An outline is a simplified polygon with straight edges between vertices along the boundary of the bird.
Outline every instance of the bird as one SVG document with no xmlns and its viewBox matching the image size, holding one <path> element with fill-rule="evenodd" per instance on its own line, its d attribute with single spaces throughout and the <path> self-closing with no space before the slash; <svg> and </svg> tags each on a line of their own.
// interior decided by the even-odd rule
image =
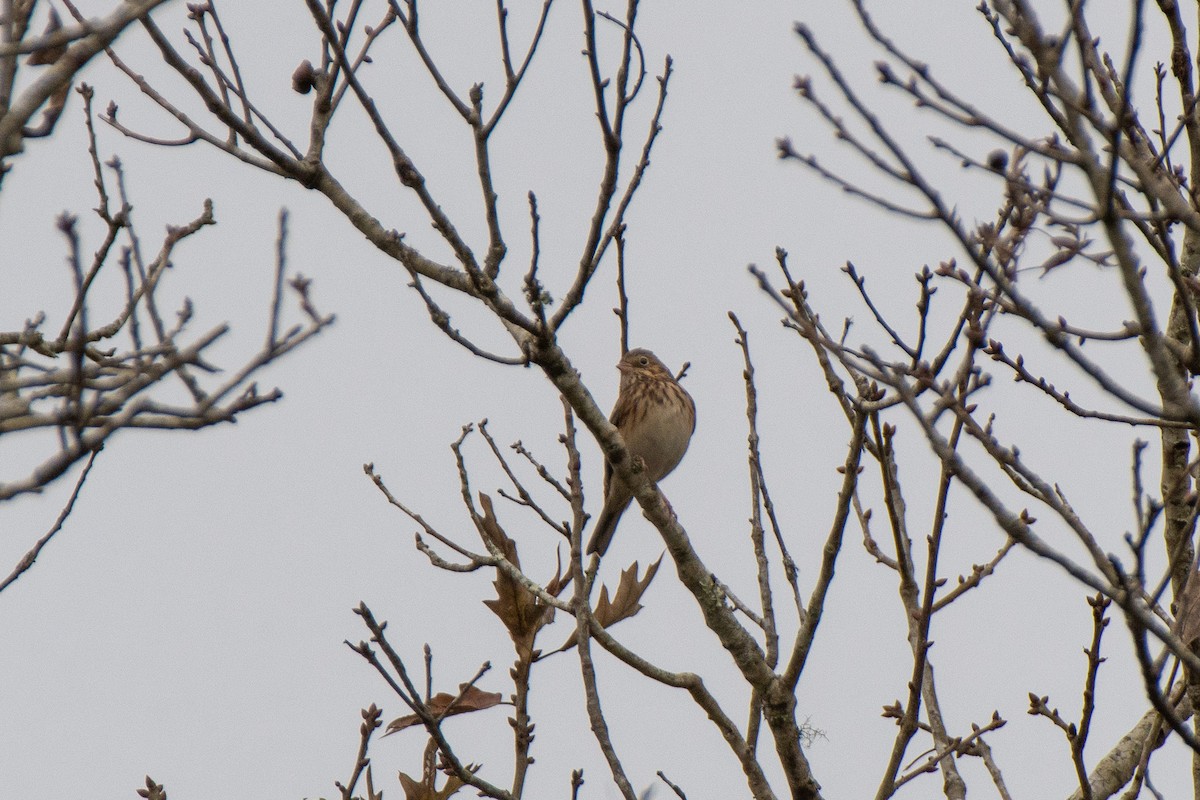
<svg viewBox="0 0 1200 800">
<path fill-rule="evenodd" d="M 609 419 L 620 433 L 629 456 L 642 460 L 647 477 L 657 483 L 674 470 L 684 456 L 695 428 L 696 414 L 694 401 L 659 358 L 647 349 L 637 348 L 627 352 L 616 366 L 621 375 L 618 396 Z M 632 500 L 631 490 L 614 472 L 611 464 L 606 461 L 604 475 L 604 505 L 587 547 L 587 552 L 603 556 L 610 544 L 621 516 Z"/>
</svg>

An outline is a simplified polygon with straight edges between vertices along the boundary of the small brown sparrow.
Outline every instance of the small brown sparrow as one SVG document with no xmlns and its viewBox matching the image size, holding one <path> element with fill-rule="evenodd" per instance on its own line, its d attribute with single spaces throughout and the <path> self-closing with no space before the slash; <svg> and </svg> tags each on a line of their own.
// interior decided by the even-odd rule
<svg viewBox="0 0 1200 800">
<path fill-rule="evenodd" d="M 647 476 L 654 482 L 660 481 L 676 467 L 687 450 L 696 422 L 694 402 L 663 363 L 649 350 L 639 348 L 629 351 L 617 365 L 620 375 L 619 394 L 609 420 L 619 430 L 630 457 L 643 460 Z M 604 506 L 587 547 L 587 553 L 604 554 L 609 546 L 620 518 L 632 500 L 631 492 L 624 482 L 614 476 L 611 464 L 606 463 L 604 477 Z"/>
</svg>

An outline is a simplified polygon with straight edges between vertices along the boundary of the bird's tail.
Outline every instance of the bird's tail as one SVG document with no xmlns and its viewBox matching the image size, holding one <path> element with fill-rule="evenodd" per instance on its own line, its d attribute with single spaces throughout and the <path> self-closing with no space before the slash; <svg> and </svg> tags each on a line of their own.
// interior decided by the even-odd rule
<svg viewBox="0 0 1200 800">
<path fill-rule="evenodd" d="M 611 542 L 621 516 L 631 502 L 628 498 L 625 503 L 616 509 L 604 508 L 596 524 L 586 549 L 587 554 L 596 553 L 601 556 L 605 554 Z"/>
</svg>

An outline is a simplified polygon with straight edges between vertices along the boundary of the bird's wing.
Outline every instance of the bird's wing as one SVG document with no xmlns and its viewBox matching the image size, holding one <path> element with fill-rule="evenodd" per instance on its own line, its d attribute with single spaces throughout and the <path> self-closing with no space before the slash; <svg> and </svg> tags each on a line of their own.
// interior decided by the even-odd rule
<svg viewBox="0 0 1200 800">
<path fill-rule="evenodd" d="M 619 396 L 617 401 L 610 415 L 609 420 L 611 424 L 620 429 L 630 416 L 631 405 L 624 396 Z M 605 463 L 604 478 L 604 485 L 606 494 L 611 481 L 613 470 L 611 465 L 606 459 Z"/>
</svg>

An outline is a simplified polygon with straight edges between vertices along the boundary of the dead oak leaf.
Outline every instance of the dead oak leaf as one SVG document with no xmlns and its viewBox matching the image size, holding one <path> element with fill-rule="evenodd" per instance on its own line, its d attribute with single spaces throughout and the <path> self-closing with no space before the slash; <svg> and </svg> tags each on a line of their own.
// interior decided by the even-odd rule
<svg viewBox="0 0 1200 800">
<path fill-rule="evenodd" d="M 649 566 L 643 579 L 639 581 L 637 575 L 639 565 L 636 561 L 628 568 L 621 573 L 617 590 L 611 602 L 609 601 L 607 586 L 602 585 L 601 592 L 594 614 L 602 626 L 608 627 L 622 620 L 636 615 L 643 607 L 639 601 L 653 579 L 661 563 L 661 557 Z"/>
<path fill-rule="evenodd" d="M 643 608 L 640 601 L 656 574 L 662 560 L 661 555 L 656 561 L 649 565 L 643 578 L 639 580 L 637 576 L 639 565 L 636 561 L 621 573 L 617 589 L 610 600 L 607 585 L 602 585 L 599 598 L 593 614 L 601 626 L 607 628 L 635 615 Z M 566 642 L 559 648 L 561 652 L 577 645 L 577 632 L 572 632 Z"/>
<path fill-rule="evenodd" d="M 459 791 L 466 784 L 456 776 L 448 776 L 445 783 L 441 789 L 436 789 L 432 775 L 428 781 L 419 781 L 401 771 L 399 775 L 399 780 L 405 793 L 405 800 L 445 800 Z"/>
<path fill-rule="evenodd" d="M 31 66 L 50 65 L 58 61 L 67 51 L 67 45 L 63 43 L 52 46 L 36 49 L 28 57 L 26 63 Z M 56 10 L 52 6 L 50 10 L 48 22 L 43 34 L 43 37 L 48 39 L 62 28 L 61 20 Z"/>
<path fill-rule="evenodd" d="M 439 692 L 424 704 L 429 714 L 436 718 L 441 718 L 490 708 L 502 703 L 502 694 L 483 691 L 474 686 L 462 684 L 459 693 L 453 695 L 445 692 Z M 421 717 L 414 713 L 397 718 L 388 724 L 385 736 L 422 723 Z"/>
<path fill-rule="evenodd" d="M 497 568 L 497 576 L 493 584 L 497 594 L 496 598 L 483 601 L 486 606 L 501 619 L 513 640 L 524 648 L 532 648 L 534 638 L 539 630 L 553 620 L 554 608 L 544 602 L 515 578 Z M 491 498 L 482 492 L 479 497 L 483 512 L 480 529 L 481 537 L 496 548 L 511 563 L 520 570 L 520 562 L 515 542 L 506 534 L 496 518 Z M 561 561 L 553 578 L 545 587 L 548 593 L 558 596 L 570 581 L 562 577 Z"/>
</svg>

